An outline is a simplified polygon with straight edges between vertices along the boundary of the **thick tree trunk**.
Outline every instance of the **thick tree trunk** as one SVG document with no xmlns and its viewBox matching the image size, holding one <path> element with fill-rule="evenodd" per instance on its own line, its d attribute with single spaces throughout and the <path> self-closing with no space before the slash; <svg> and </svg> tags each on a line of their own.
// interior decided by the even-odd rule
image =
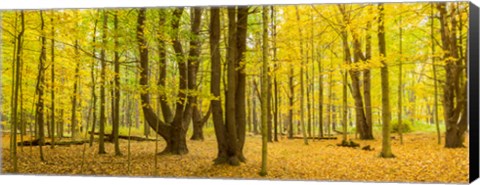
<svg viewBox="0 0 480 185">
<path fill-rule="evenodd" d="M 183 47 L 179 39 L 179 32 L 181 15 L 183 14 L 184 8 L 179 7 L 174 10 L 173 14 L 172 29 L 174 30 L 173 35 L 173 46 L 175 53 L 178 66 L 179 74 L 179 90 L 177 95 L 178 99 L 176 103 L 175 114 L 171 126 L 170 135 L 171 137 L 169 141 L 167 141 L 167 146 L 163 153 L 179 154 L 180 155 L 188 153 L 188 149 L 186 145 L 186 134 L 188 123 L 190 122 L 192 109 L 191 108 L 191 97 L 188 97 L 186 90 L 191 90 L 188 84 L 188 77 L 191 72 L 187 66 L 187 62 L 188 58 L 185 57 L 183 53 Z"/>
<path fill-rule="evenodd" d="M 359 130 L 360 135 L 360 139 L 365 140 L 367 140 L 374 139 L 372 129 L 372 125 L 367 122 L 367 119 L 362 98 L 360 82 L 359 76 L 360 74 L 358 71 L 354 70 L 350 70 L 349 72 L 351 77 L 352 83 L 352 94 L 354 98 L 355 107 L 356 119 L 360 128 Z M 361 45 L 358 39 L 354 39 L 354 59 L 355 63 L 361 62 L 360 61 L 362 57 L 361 46 Z"/>
<path fill-rule="evenodd" d="M 210 40 L 209 38 L 210 45 L 211 67 L 211 74 L 210 91 L 215 98 L 211 100 L 211 104 L 212 118 L 214 124 L 215 134 L 217 141 L 218 149 L 217 158 L 214 160 L 216 164 L 224 163 L 227 162 L 228 157 L 226 152 L 228 147 L 226 135 L 226 131 L 223 118 L 223 112 L 222 110 L 220 90 L 221 71 L 220 36 L 220 9 L 217 7 L 211 7 L 210 10 Z"/>
<path fill-rule="evenodd" d="M 139 49 L 140 57 L 140 77 L 139 84 L 145 88 L 148 84 L 149 77 L 148 75 L 149 65 L 147 44 L 144 35 L 144 28 L 146 16 L 145 13 L 146 10 L 142 8 L 139 11 L 137 22 L 137 40 Z M 170 142 L 171 138 L 170 137 L 171 133 L 170 130 L 171 130 L 170 126 L 161 121 L 154 112 L 150 106 L 150 100 L 148 92 L 141 91 L 141 103 L 145 106 L 142 106 L 144 116 L 145 120 L 151 127 L 156 129 L 154 130 L 163 138 L 164 138 L 167 143 L 167 147 L 165 150 L 169 149 L 171 143 Z"/>
<path fill-rule="evenodd" d="M 226 113 L 226 126 L 228 147 L 227 152 L 229 163 L 233 165 L 239 165 L 239 159 L 237 155 L 237 151 L 238 147 L 237 140 L 238 139 L 237 135 L 236 112 L 235 98 L 237 85 L 236 61 L 237 51 L 237 41 L 236 36 L 237 32 L 236 13 L 236 7 L 228 7 L 228 39 L 227 62 L 228 66 L 227 67 L 227 89 L 225 105 Z"/>
<path fill-rule="evenodd" d="M 193 126 L 193 133 L 190 139 L 193 140 L 204 140 L 203 128 L 205 124 L 209 118 L 211 114 L 211 104 L 205 116 L 202 117 L 200 110 L 196 107 L 193 108 L 192 118 Z"/>
<path fill-rule="evenodd" d="M 443 58 L 446 62 L 445 67 L 446 74 L 445 74 L 444 99 L 444 118 L 446 126 L 445 148 L 453 148 L 464 147 L 463 143 L 467 127 L 467 109 L 465 108 L 467 103 L 467 85 L 466 81 L 461 79 L 465 78 L 466 71 L 464 67 L 463 60 L 459 58 L 457 40 L 457 22 L 455 14 L 457 7 L 452 3 L 449 7 L 450 13 L 447 12 L 447 3 L 438 3 L 436 8 L 440 11 L 441 36 L 442 40 Z M 450 17 L 450 21 L 446 19 Z"/>
<path fill-rule="evenodd" d="M 235 98 L 235 103 L 237 131 L 238 145 L 237 154 L 241 162 L 245 162 L 245 157 L 243 151 L 245 141 L 246 125 L 246 94 L 245 96 L 246 87 L 245 61 L 244 61 L 246 49 L 247 28 L 248 24 L 248 13 L 249 7 L 245 6 L 243 7 L 238 7 L 237 16 L 237 29 L 236 36 L 237 34 L 236 43 L 237 50 L 236 55 L 237 77 L 237 84 Z"/>
<path fill-rule="evenodd" d="M 364 105 L 362 96 L 361 91 L 359 75 L 360 75 L 359 71 L 355 69 L 352 69 L 348 71 L 350 75 L 352 83 L 351 86 L 352 95 L 354 99 L 355 109 L 357 128 L 360 134 L 360 139 L 364 140 L 368 140 L 373 139 L 372 126 L 371 124 L 367 123 L 367 119 L 365 113 Z M 351 56 L 349 48 L 347 28 L 346 25 L 350 23 L 349 16 L 346 12 L 345 7 L 339 4 L 339 9 L 343 16 L 344 25 L 343 26 L 341 32 L 343 44 L 345 55 L 344 59 L 347 64 L 351 64 Z M 353 48 L 354 62 L 356 63 L 360 61 L 365 59 L 361 50 L 361 44 L 355 32 L 351 31 L 353 39 Z"/>
<path fill-rule="evenodd" d="M 201 23 L 201 18 L 203 9 L 199 8 L 194 8 L 191 14 L 192 25 L 191 26 L 191 30 L 193 37 L 190 42 L 190 46 L 188 62 L 188 89 L 193 92 L 198 91 L 197 80 L 197 74 L 200 62 L 201 46 L 201 42 L 199 38 L 200 29 Z M 207 121 L 208 117 L 206 119 L 202 119 L 201 115 L 198 108 L 198 103 L 197 105 L 198 100 L 197 96 L 193 94 L 188 94 L 188 102 L 191 106 L 191 115 L 193 127 L 193 134 L 191 138 L 193 140 L 203 140 L 203 124 Z"/>
</svg>

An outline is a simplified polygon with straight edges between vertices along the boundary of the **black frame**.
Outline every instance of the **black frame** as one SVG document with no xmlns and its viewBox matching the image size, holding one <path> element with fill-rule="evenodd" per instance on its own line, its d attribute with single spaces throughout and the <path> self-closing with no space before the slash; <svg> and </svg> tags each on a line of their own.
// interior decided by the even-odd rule
<svg viewBox="0 0 480 185">
<path fill-rule="evenodd" d="M 468 49 L 469 65 L 468 63 L 469 87 L 468 104 L 469 108 L 468 112 L 469 118 L 469 153 L 470 157 L 469 172 L 469 181 L 470 183 L 479 178 L 479 144 L 478 146 L 480 136 L 479 123 L 479 79 L 479 20 L 479 8 L 474 3 L 470 2 L 469 17 L 469 36 L 468 41 L 469 45 Z"/>
</svg>

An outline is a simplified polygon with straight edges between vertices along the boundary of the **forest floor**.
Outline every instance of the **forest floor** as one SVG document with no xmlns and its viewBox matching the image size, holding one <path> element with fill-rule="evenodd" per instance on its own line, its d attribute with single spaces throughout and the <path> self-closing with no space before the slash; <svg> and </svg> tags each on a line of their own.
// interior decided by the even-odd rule
<svg viewBox="0 0 480 185">
<path fill-rule="evenodd" d="M 213 165 L 212 161 L 217 155 L 215 136 L 208 137 L 203 141 L 188 141 L 189 154 L 183 156 L 165 155 L 159 156 L 155 155 L 155 141 L 131 141 L 131 169 L 128 173 L 127 140 L 120 140 L 123 156 L 118 157 L 114 156 L 114 146 L 111 142 L 106 144 L 106 150 L 109 154 L 97 155 L 98 143 L 94 143 L 93 147 L 85 146 L 85 160 L 82 170 L 82 156 L 84 145 L 58 146 L 53 149 L 48 146 L 44 147 L 45 162 L 40 161 L 38 147 L 18 147 L 19 174 L 81 175 L 120 176 L 142 176 L 220 178 L 269 179 L 334 181 L 421 182 L 467 183 L 469 167 L 468 148 L 447 149 L 437 143 L 436 134 L 416 133 L 404 134 L 404 144 L 400 145 L 398 137 L 392 141 L 392 150 L 396 157 L 389 159 L 380 158 L 381 139 L 369 141 L 353 140 L 362 146 L 370 145 L 375 149 L 371 151 L 336 146 L 342 140 L 309 140 L 309 145 L 304 145 L 303 140 L 299 139 L 290 140 L 282 137 L 279 142 L 269 143 L 268 148 L 268 174 L 265 178 L 258 175 L 261 163 L 261 136 L 247 136 L 244 154 L 248 161 L 236 167 L 224 165 Z M 2 173 L 10 173 L 12 169 L 9 153 L 9 136 L 5 133 L 2 137 Z M 158 141 L 158 150 L 161 151 L 166 144 L 162 141 Z M 158 162 L 156 175 L 154 157 L 157 156 Z"/>
</svg>

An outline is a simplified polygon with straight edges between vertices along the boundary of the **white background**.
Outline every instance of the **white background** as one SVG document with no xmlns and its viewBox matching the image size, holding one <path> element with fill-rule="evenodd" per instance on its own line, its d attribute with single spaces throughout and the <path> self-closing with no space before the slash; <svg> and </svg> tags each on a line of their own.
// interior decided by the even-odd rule
<svg viewBox="0 0 480 185">
<path fill-rule="evenodd" d="M 298 0 L 293 1 L 283 0 L 245 0 L 241 1 L 229 0 L 216 1 L 210 0 L 173 0 L 169 1 L 159 0 L 0 0 L 0 10 L 23 9 L 39 9 L 62 8 L 91 8 L 114 7 L 147 7 L 170 6 L 191 6 L 198 5 L 202 6 L 209 5 L 245 5 L 274 4 L 300 4 L 323 3 L 354 3 L 379 2 L 372 0 Z M 47 184 L 51 185 L 62 184 L 83 185 L 100 184 L 104 185 L 111 184 L 126 185 L 143 184 L 159 184 L 163 185 L 178 184 L 189 184 L 193 183 L 198 184 L 218 185 L 222 184 L 243 185 L 247 183 L 254 185 L 297 185 L 322 184 L 326 182 L 314 181 L 277 181 L 255 180 L 246 180 L 192 179 L 156 178 L 99 177 L 63 176 L 36 176 L 14 175 L 0 175 L 0 184 Z M 377 184 L 375 183 L 341 182 L 327 182 L 329 184 Z M 381 2 L 420 2 L 412 0 L 381 0 Z M 479 0 L 472 0 L 475 4 L 479 5 Z M 478 179 L 474 184 L 480 185 L 480 181 Z M 398 183 L 388 183 L 397 185 Z M 438 1 L 446 1 L 444 0 L 435 0 Z"/>
</svg>

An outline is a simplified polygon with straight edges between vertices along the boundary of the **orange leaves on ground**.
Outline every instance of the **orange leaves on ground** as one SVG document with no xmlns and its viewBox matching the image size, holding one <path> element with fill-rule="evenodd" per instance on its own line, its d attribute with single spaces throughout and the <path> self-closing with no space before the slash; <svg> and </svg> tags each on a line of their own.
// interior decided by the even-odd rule
<svg viewBox="0 0 480 185">
<path fill-rule="evenodd" d="M 385 159 L 378 157 L 381 146 L 381 140 L 367 141 L 354 140 L 363 146 L 370 145 L 376 150 L 370 151 L 335 146 L 341 140 L 316 141 L 310 142 L 308 146 L 303 144 L 303 140 L 299 139 L 292 140 L 284 139 L 275 143 L 269 143 L 268 166 L 268 174 L 265 178 L 258 175 L 261 162 L 261 138 L 257 136 L 246 137 L 245 154 L 247 162 L 236 167 L 225 165 L 213 165 L 212 161 L 217 155 L 215 137 L 207 137 L 204 142 L 194 141 L 188 141 L 189 154 L 182 156 L 167 155 L 158 157 L 157 174 L 162 177 L 191 177 L 230 178 L 308 180 L 359 181 L 404 182 L 431 182 L 454 183 L 466 183 L 468 179 L 468 148 L 448 149 L 436 144 L 436 136 L 432 134 L 417 134 L 413 133 L 404 135 L 404 144 L 400 145 L 398 140 L 392 140 L 392 149 L 397 158 Z M 98 142 L 91 148 L 86 145 L 85 160 L 83 173 L 81 168 L 83 145 L 64 147 L 59 146 L 52 150 L 48 147 L 44 147 L 46 162 L 41 162 L 39 158 L 38 147 L 18 149 L 19 163 L 19 172 L 25 174 L 97 175 L 130 176 L 155 176 L 154 163 L 155 142 L 131 142 L 131 170 L 128 174 L 127 151 L 127 141 L 121 139 L 121 148 L 123 155 L 115 158 L 113 144 L 106 143 L 107 155 L 97 155 Z M 9 173 L 12 169 L 9 153 L 8 142 L 3 141 L 2 171 Z M 159 152 L 165 147 L 165 142 L 159 141 Z"/>
</svg>

